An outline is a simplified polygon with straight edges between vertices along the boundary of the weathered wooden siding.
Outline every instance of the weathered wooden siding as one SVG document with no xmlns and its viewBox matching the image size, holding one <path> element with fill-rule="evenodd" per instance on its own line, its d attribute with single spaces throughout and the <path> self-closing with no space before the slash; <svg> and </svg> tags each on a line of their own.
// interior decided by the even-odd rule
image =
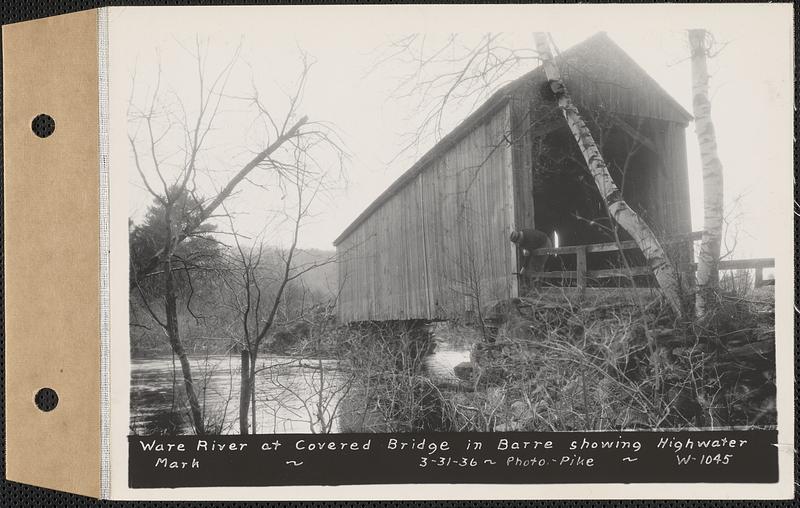
<svg viewBox="0 0 800 508">
<path fill-rule="evenodd" d="M 516 250 L 508 240 L 511 230 L 536 226 L 533 199 L 533 147 L 546 133 L 564 125 L 548 93 L 543 69 L 536 69 L 499 90 L 376 199 L 335 241 L 340 258 L 339 273 L 341 291 L 338 308 L 342 322 L 377 320 L 435 319 L 459 317 L 492 300 L 518 295 Z M 656 221 L 665 226 L 658 232 L 671 234 L 690 231 L 690 223 L 684 130 L 691 116 L 615 44 L 604 34 L 599 34 L 557 56 L 567 86 L 581 109 L 649 120 L 661 126 L 652 136 L 662 159 L 657 170 L 641 171 L 644 202 Z"/>
<path fill-rule="evenodd" d="M 655 200 L 664 229 L 664 236 L 674 236 L 691 233 L 692 228 L 686 145 L 686 125 L 674 122 L 658 122 L 661 124 L 654 136 L 661 158 L 662 166 L 658 172 Z M 694 259 L 693 248 L 691 243 L 668 246 L 667 253 L 684 277 L 683 284 L 693 285 L 694 273 L 688 266 Z"/>
<path fill-rule="evenodd" d="M 662 209 L 662 215 L 663 221 L 666 226 L 666 233 L 673 235 L 691 232 L 690 194 L 689 185 L 686 146 L 686 125 L 670 122 L 666 122 L 661 131 L 661 136 L 656 136 L 656 143 L 663 158 L 664 170 L 659 172 L 659 179 L 658 184 L 659 194 L 656 201 Z"/>
<path fill-rule="evenodd" d="M 521 94 L 510 101 L 512 153 L 515 221 L 515 229 L 535 228 L 535 219 L 533 193 L 534 188 L 533 175 L 534 170 L 532 157 L 533 149 L 532 143 L 533 139 L 533 120 L 531 116 L 530 99 L 525 94 Z"/>
<path fill-rule="evenodd" d="M 336 245 L 340 257 L 339 274 L 341 290 L 338 307 L 342 322 L 373 320 L 420 319 L 439 319 L 459 317 L 492 300 L 516 296 L 516 253 L 508 239 L 514 223 L 513 188 L 511 149 L 507 140 L 510 129 L 510 109 L 507 104 L 467 133 L 405 184 Z"/>
</svg>

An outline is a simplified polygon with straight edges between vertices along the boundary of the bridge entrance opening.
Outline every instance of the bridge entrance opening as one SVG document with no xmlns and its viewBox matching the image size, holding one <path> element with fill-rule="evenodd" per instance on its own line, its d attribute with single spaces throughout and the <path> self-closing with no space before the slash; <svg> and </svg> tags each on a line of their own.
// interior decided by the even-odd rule
<svg viewBox="0 0 800 508">
<path fill-rule="evenodd" d="M 537 229 L 549 235 L 554 246 L 556 234 L 559 247 L 565 247 L 630 241 L 632 237 L 609 217 L 606 207 L 583 157 L 569 129 L 565 125 L 532 140 L 534 218 Z M 604 157 L 608 170 L 627 203 L 647 222 L 657 235 L 661 236 L 663 229 L 653 201 L 656 197 L 656 184 L 660 163 L 649 136 L 653 124 L 641 120 L 635 128 L 618 117 L 609 117 L 601 127 L 599 120 L 587 122 Z M 625 268 L 629 266 L 641 267 L 646 263 L 639 250 L 592 252 L 586 256 L 586 269 L 590 271 Z M 576 256 L 559 256 L 549 256 L 543 271 L 575 272 L 578 262 Z M 627 286 L 631 284 L 630 278 L 621 277 L 589 282 L 593 285 Z M 558 285 L 575 285 L 575 280 L 549 278 L 546 283 Z M 648 276 L 635 276 L 637 285 L 649 285 Z M 590 119 L 598 115 L 587 114 Z"/>
</svg>

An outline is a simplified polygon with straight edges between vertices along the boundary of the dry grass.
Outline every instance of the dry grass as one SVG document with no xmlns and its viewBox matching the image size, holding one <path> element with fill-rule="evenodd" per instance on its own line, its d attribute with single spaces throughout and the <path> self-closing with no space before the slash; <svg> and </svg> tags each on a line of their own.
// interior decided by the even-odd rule
<svg viewBox="0 0 800 508">
<path fill-rule="evenodd" d="M 744 291 L 740 280 L 737 290 L 721 294 L 714 313 L 699 322 L 677 324 L 670 310 L 651 292 L 614 292 L 613 298 L 604 298 L 600 291 L 582 295 L 551 291 L 528 298 L 501 302 L 486 310 L 484 323 L 492 330 L 490 341 L 476 340 L 478 331 L 461 328 L 463 342 L 472 344 L 473 378 L 459 387 L 434 385 L 420 369 L 426 337 L 388 327 L 349 333 L 350 361 L 358 380 L 339 420 L 343 431 L 409 432 L 416 431 L 567 431 L 572 430 L 725 428 L 744 426 L 772 427 L 776 424 L 774 370 L 774 304 L 766 290 Z M 458 327 L 449 327 L 447 336 L 459 335 Z"/>
<path fill-rule="evenodd" d="M 474 392 L 454 394 L 447 398 L 449 414 L 460 430 L 550 430 L 554 431 L 647 428 L 720 428 L 736 426 L 772 426 L 776 420 L 774 400 L 774 316 L 769 299 L 729 292 L 721 296 L 715 312 L 701 323 L 678 326 L 658 300 L 635 297 L 604 302 L 595 295 L 590 302 L 565 295 L 519 300 L 497 306 L 493 317 L 498 329 L 493 343 L 480 344 L 473 352 L 473 361 L 479 365 Z"/>
</svg>

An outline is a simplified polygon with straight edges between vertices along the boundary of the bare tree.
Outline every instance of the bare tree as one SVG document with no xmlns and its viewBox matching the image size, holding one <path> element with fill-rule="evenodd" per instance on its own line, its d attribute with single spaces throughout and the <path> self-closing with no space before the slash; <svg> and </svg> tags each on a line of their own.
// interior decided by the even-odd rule
<svg viewBox="0 0 800 508">
<path fill-rule="evenodd" d="M 430 35 L 415 33 L 389 42 L 377 57 L 371 69 L 375 69 L 389 62 L 396 64 L 409 64 L 414 70 L 400 76 L 390 96 L 397 99 L 416 99 L 414 106 L 416 128 L 408 135 L 401 148 L 400 153 L 419 148 L 421 142 L 431 137 L 437 139 L 442 137 L 450 116 L 460 104 L 467 103 L 474 108 L 491 93 L 507 82 L 524 64 L 538 59 L 534 49 L 511 46 L 502 33 L 484 33 L 473 40 L 464 40 L 464 36 L 457 34 L 449 34 L 442 40 Z"/>
<path fill-rule="evenodd" d="M 291 189 L 292 199 L 284 213 L 291 229 L 290 245 L 283 251 L 276 250 L 272 253 L 280 258 L 276 266 L 269 266 L 265 259 L 265 244 L 261 235 L 254 246 L 244 246 L 242 237 L 238 232 L 232 215 L 228 214 L 230 227 L 235 243 L 232 272 L 238 275 L 237 280 L 224 282 L 231 292 L 240 324 L 241 336 L 241 366 L 240 433 L 247 434 L 249 426 L 255 434 L 257 427 L 256 380 L 259 350 L 278 322 L 279 312 L 290 285 L 314 269 L 335 262 L 335 255 L 326 259 L 304 263 L 297 263 L 298 245 L 302 226 L 311 214 L 311 207 L 326 184 L 324 176 L 309 170 L 307 163 L 307 145 L 297 144 L 294 155 L 295 161 L 292 165 L 284 164 L 282 171 L 282 183 L 288 194 Z M 248 424 L 248 407 L 251 420 Z"/>
<path fill-rule="evenodd" d="M 196 65 L 197 104 L 191 111 L 179 97 L 162 90 L 160 64 L 153 91 L 143 107 L 137 107 L 132 96 L 129 108 L 129 141 L 134 164 L 145 189 L 163 209 L 164 216 L 162 238 L 163 244 L 151 258 L 140 265 L 133 278 L 138 280 L 159 271 L 163 280 L 163 313 L 159 314 L 150 306 L 154 318 L 166 335 L 173 351 L 180 363 L 194 429 L 197 434 L 205 434 L 201 407 L 178 321 L 178 293 L 175 276 L 176 250 L 185 240 L 208 233 L 202 227 L 210 222 L 221 207 L 245 181 L 251 182 L 252 173 L 281 174 L 287 169 L 281 158 L 287 148 L 296 147 L 303 139 L 308 145 L 331 140 L 329 131 L 323 125 L 310 123 L 306 116 L 298 117 L 298 111 L 311 64 L 303 54 L 301 72 L 293 92 L 288 95 L 288 105 L 281 118 L 276 118 L 260 101 L 256 91 L 249 97 L 233 99 L 243 100 L 268 128 L 268 138 L 247 162 L 227 174 L 218 190 L 210 196 L 201 196 L 196 182 L 201 170 L 201 154 L 209 143 L 224 99 L 231 99 L 224 93 L 238 56 L 238 50 L 216 74 L 209 75 L 204 49 L 197 37 L 193 55 Z"/>
<path fill-rule="evenodd" d="M 693 112 L 702 165 L 704 206 L 704 225 L 699 254 L 696 278 L 698 287 L 695 311 L 700 318 L 709 310 L 719 283 L 719 266 L 723 220 L 723 166 L 718 156 L 715 130 L 711 115 L 711 104 L 709 96 L 709 78 L 706 60 L 714 43 L 714 37 L 704 29 L 689 30 L 689 40 L 691 49 Z"/>
<path fill-rule="evenodd" d="M 343 331 L 337 324 L 335 311 L 343 286 L 331 287 L 312 296 L 301 280 L 298 289 L 299 302 L 295 302 L 294 309 L 287 309 L 285 317 L 287 321 L 282 332 L 276 333 L 276 337 L 288 333 L 293 341 L 292 347 L 296 352 L 297 358 L 288 362 L 274 362 L 257 370 L 266 370 L 268 375 L 266 381 L 271 395 L 265 405 L 276 415 L 284 414 L 283 422 L 304 424 L 311 433 L 330 433 L 335 430 L 341 414 L 341 408 L 352 388 L 355 375 L 342 353 Z M 307 301 L 314 302 L 306 306 Z"/>
</svg>

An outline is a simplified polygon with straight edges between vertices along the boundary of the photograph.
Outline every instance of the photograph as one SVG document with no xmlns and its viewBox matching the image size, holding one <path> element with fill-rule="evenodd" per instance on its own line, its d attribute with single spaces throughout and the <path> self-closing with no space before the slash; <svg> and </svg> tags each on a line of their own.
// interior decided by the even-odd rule
<svg viewBox="0 0 800 508">
<path fill-rule="evenodd" d="M 708 28 L 621 22 L 560 24 L 512 23 L 508 32 L 494 23 L 418 23 L 391 23 L 374 8 L 330 10 L 330 25 L 318 9 L 278 7 L 254 9 L 189 9 L 156 15 L 149 9 L 123 8 L 110 11 L 112 97 L 124 97 L 126 126 L 122 174 L 127 178 L 129 282 L 130 436 L 471 432 L 528 432 L 777 429 L 775 261 L 787 231 L 778 226 L 779 194 L 791 178 L 791 159 L 774 147 L 792 145 L 791 132 L 773 121 L 791 109 L 792 57 L 767 58 L 765 49 L 784 41 L 765 24 L 719 23 Z"/>
<path fill-rule="evenodd" d="M 792 4 L 374 4 L 45 6 L 3 19 L 4 220 L 6 480 L 23 488 L 126 501 L 354 501 L 630 499 L 787 499 L 795 495 L 796 232 L 794 27 Z"/>
</svg>

